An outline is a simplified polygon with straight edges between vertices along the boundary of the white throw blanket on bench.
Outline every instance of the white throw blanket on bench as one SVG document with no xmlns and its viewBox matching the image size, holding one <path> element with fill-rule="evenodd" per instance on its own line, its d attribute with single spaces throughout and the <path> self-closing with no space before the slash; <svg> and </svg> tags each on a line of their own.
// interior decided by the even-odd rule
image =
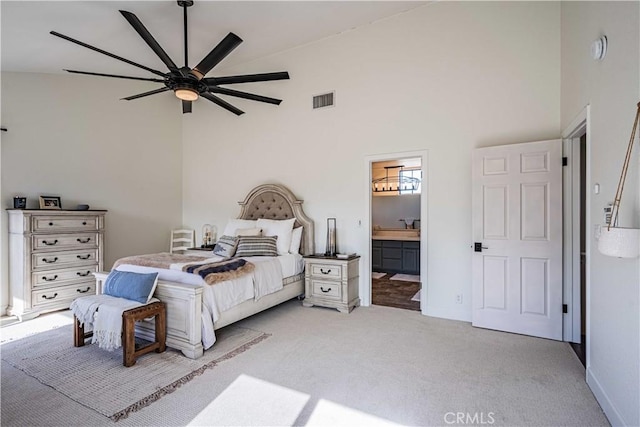
<svg viewBox="0 0 640 427">
<path fill-rule="evenodd" d="M 93 331 L 92 343 L 98 343 L 99 347 L 109 351 L 112 351 L 122 346 L 122 315 L 124 311 L 144 305 L 142 303 L 135 301 L 103 294 L 101 295 L 91 295 L 78 298 L 72 302 L 70 308 L 80 323 L 86 327 L 91 327 Z"/>
</svg>

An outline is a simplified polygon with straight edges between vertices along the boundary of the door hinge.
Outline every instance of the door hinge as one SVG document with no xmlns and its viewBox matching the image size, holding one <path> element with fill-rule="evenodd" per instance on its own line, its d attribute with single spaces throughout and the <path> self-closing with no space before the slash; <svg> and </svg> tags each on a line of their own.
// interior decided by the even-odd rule
<svg viewBox="0 0 640 427">
<path fill-rule="evenodd" d="M 566 313 L 564 314 L 568 313 L 568 306 L 567 304 L 563 304 L 562 309 L 563 307 L 563 313 Z"/>
<path fill-rule="evenodd" d="M 562 164 L 563 166 L 567 166 L 568 164 L 568 157 L 563 157 L 562 160 Z"/>
</svg>

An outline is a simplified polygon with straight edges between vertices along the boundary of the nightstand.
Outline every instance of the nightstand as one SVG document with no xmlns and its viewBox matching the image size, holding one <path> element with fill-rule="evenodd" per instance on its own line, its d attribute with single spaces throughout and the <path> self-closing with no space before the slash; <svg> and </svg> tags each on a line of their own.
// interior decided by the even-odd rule
<svg viewBox="0 0 640 427">
<path fill-rule="evenodd" d="M 331 308 L 335 308 L 342 313 L 348 313 L 355 307 L 360 305 L 359 292 L 359 255 L 354 255 L 344 259 L 321 255 L 304 256 L 305 266 L 305 298 L 302 305 L 309 308 L 314 305 Z"/>
</svg>

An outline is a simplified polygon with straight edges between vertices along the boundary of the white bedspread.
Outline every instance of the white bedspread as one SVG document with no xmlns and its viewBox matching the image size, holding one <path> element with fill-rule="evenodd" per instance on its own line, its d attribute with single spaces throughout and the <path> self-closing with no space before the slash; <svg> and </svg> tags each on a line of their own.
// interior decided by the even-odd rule
<svg viewBox="0 0 640 427">
<path fill-rule="evenodd" d="M 289 254 L 276 257 L 249 257 L 243 258 L 255 265 L 255 270 L 251 274 L 235 279 L 218 283 L 214 285 L 209 285 L 198 275 L 181 271 L 183 264 L 174 264 L 168 269 L 163 269 L 125 264 L 118 266 L 117 270 L 145 273 L 158 272 L 158 279 L 203 287 L 202 339 L 204 348 L 207 349 L 215 343 L 214 323 L 219 319 L 222 313 L 243 302 L 251 299 L 258 300 L 263 296 L 279 291 L 283 286 L 283 278 L 293 276 L 302 272 L 304 267 L 303 257 L 298 254 Z M 220 257 L 214 256 L 205 260 L 205 262 L 215 262 L 224 259 Z"/>
</svg>

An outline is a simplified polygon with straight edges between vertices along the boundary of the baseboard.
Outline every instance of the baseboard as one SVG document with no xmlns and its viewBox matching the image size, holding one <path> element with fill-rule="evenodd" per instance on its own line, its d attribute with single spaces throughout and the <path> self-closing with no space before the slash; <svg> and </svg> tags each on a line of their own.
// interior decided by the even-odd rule
<svg viewBox="0 0 640 427">
<path fill-rule="evenodd" d="M 614 404 L 611 401 L 590 367 L 587 367 L 586 381 L 608 420 L 611 426 L 630 426 L 631 424 L 625 422 L 620 414 L 616 409 Z"/>
<path fill-rule="evenodd" d="M 471 314 L 469 311 L 462 308 L 458 309 L 454 309 L 427 305 L 427 307 L 422 311 L 424 315 L 435 317 L 453 320 L 465 321 L 466 322 L 471 322 Z"/>
</svg>

